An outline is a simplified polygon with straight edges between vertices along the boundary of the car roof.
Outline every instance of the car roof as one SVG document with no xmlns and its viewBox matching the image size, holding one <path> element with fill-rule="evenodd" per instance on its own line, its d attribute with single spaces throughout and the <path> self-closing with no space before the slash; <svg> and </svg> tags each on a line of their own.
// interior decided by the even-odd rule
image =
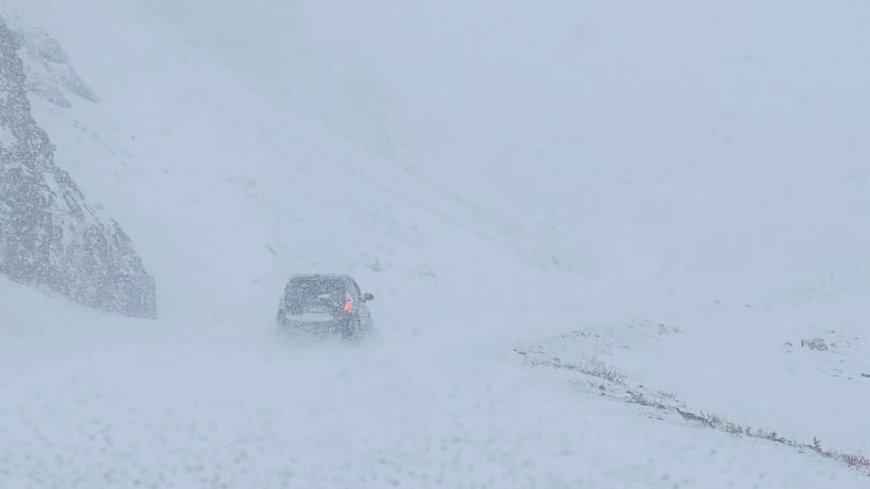
<svg viewBox="0 0 870 489">
<path fill-rule="evenodd" d="M 332 279 L 353 280 L 349 275 L 340 274 L 318 273 L 314 274 L 295 274 L 291 276 L 291 280 L 298 279 L 308 279 L 315 278 Z"/>
<path fill-rule="evenodd" d="M 340 274 L 327 274 L 320 273 L 316 274 L 298 274 L 291 276 L 289 283 L 292 283 L 296 281 L 307 280 L 340 281 L 348 285 L 356 283 L 354 279 L 348 275 Z"/>
</svg>

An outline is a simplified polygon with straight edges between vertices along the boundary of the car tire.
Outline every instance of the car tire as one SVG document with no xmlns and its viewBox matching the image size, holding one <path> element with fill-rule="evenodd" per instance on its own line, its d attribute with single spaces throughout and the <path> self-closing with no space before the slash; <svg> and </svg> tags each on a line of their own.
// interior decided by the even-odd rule
<svg viewBox="0 0 870 489">
<path fill-rule="evenodd" d="M 354 340 L 360 337 L 362 332 L 359 318 L 352 318 L 344 321 L 341 332 L 343 339 L 350 340 Z"/>
</svg>

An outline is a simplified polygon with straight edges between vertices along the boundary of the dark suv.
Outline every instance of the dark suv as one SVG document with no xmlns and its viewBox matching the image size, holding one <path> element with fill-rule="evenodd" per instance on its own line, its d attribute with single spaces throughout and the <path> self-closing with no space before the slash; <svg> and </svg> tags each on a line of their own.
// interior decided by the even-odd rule
<svg viewBox="0 0 870 489">
<path fill-rule="evenodd" d="M 315 333 L 339 333 L 346 338 L 357 338 L 371 329 L 372 323 L 370 314 L 366 303 L 375 299 L 371 293 L 362 294 L 359 287 L 351 277 L 342 275 L 297 275 L 292 277 L 287 284 L 282 295 L 277 315 L 278 324 L 287 329 L 302 330 Z"/>
</svg>

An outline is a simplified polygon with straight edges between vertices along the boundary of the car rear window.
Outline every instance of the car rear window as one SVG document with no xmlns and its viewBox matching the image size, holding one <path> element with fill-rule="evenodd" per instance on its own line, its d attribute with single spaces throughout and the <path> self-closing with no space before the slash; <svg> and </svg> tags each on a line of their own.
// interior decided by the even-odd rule
<svg viewBox="0 0 870 489">
<path fill-rule="evenodd" d="M 339 280 L 326 278 L 308 277 L 293 279 L 288 286 L 287 294 L 288 298 L 297 300 L 307 304 L 317 303 L 322 304 L 338 304 L 344 300 L 345 296 L 345 285 Z"/>
</svg>

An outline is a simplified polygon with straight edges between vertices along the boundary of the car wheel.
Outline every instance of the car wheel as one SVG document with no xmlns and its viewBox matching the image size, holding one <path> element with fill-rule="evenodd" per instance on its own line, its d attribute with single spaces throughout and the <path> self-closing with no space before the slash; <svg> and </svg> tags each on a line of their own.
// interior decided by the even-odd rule
<svg viewBox="0 0 870 489">
<path fill-rule="evenodd" d="M 360 320 L 357 318 L 352 318 L 345 321 L 342 328 L 342 337 L 345 339 L 358 339 L 361 335 L 361 329 Z"/>
</svg>

